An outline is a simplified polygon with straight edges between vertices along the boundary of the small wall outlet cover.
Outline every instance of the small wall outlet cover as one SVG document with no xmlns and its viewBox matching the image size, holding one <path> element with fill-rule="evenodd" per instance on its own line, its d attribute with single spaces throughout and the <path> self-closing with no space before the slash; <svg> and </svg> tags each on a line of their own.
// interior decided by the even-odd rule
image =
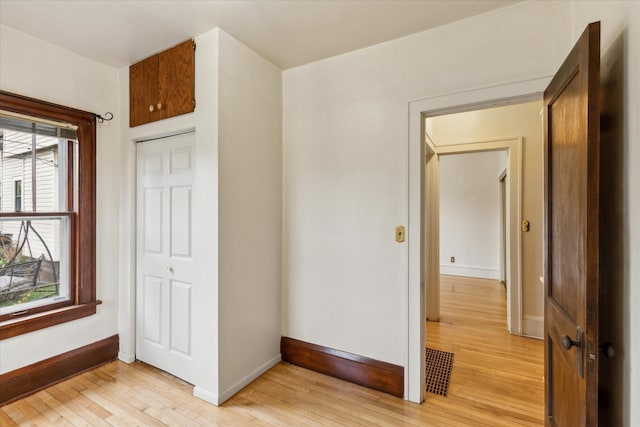
<svg viewBox="0 0 640 427">
<path fill-rule="evenodd" d="M 451 263 L 455 263 L 455 258 L 453 255 L 451 258 L 450 256 L 450 261 Z"/>
</svg>

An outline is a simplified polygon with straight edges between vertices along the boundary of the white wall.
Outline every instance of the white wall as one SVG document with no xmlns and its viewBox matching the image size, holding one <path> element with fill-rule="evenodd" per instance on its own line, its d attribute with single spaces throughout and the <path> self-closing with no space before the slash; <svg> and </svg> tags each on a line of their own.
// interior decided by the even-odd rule
<svg viewBox="0 0 640 427">
<path fill-rule="evenodd" d="M 500 196 L 498 178 L 504 169 L 506 151 L 494 151 L 440 156 L 440 274 L 446 274 L 495 279 L 500 279 L 500 232 L 501 227 L 500 212 Z M 450 262 L 450 257 L 455 257 L 455 263 Z"/>
<path fill-rule="evenodd" d="M 220 31 L 219 58 L 219 204 L 219 325 L 220 401 L 225 400 L 259 374 L 280 360 L 281 324 L 280 320 L 282 187 L 281 70 L 225 32 Z"/>
<path fill-rule="evenodd" d="M 102 300 L 103 304 L 98 306 L 96 315 L 0 341 L 0 374 L 28 365 L 111 336 L 118 333 L 118 299 L 117 274 L 119 266 L 118 248 L 119 244 L 117 233 L 114 233 L 114 221 L 117 225 L 119 213 L 118 185 L 121 174 L 119 159 L 121 150 L 119 127 L 123 116 L 119 108 L 119 83 L 117 70 L 9 28 L 0 25 L 0 89 L 92 112 L 103 114 L 108 111 L 114 114 L 113 121 L 97 125 L 97 298 Z"/>
<path fill-rule="evenodd" d="M 636 2 L 526 2 L 376 46 L 285 71 L 283 79 L 283 159 L 284 189 L 283 334 L 288 336 L 405 366 L 406 354 L 406 323 L 407 247 L 393 243 L 393 226 L 407 222 L 407 105 L 409 101 L 554 74 L 588 22 L 601 19 L 603 31 L 602 53 L 605 58 L 620 37 L 625 94 L 622 98 L 624 146 L 624 170 L 623 214 L 624 294 L 619 359 L 624 395 L 619 396 L 625 425 L 640 425 L 640 407 L 629 402 L 640 401 L 640 314 L 631 307 L 640 300 L 640 289 L 632 284 L 640 282 L 640 224 L 631 220 L 640 216 L 640 144 L 640 124 L 635 118 L 640 116 L 640 58 L 640 3 Z"/>
<path fill-rule="evenodd" d="M 405 366 L 407 357 L 407 245 L 394 242 L 394 226 L 407 223 L 408 213 L 408 147 L 408 104 L 411 100 L 553 74 L 569 50 L 572 41 L 567 22 L 570 4 L 562 2 L 533 2 L 520 4 L 354 52 L 285 71 L 283 75 L 283 166 L 284 186 L 283 335 Z"/>
</svg>

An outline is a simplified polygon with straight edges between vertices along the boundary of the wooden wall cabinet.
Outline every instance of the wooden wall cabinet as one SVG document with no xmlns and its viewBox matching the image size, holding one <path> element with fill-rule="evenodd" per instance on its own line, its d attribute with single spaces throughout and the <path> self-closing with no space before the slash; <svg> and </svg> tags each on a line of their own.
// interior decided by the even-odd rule
<svg viewBox="0 0 640 427">
<path fill-rule="evenodd" d="M 176 46 L 130 66 L 130 127 L 136 126 L 191 112 L 195 110 L 195 40 L 188 40 Z"/>
</svg>

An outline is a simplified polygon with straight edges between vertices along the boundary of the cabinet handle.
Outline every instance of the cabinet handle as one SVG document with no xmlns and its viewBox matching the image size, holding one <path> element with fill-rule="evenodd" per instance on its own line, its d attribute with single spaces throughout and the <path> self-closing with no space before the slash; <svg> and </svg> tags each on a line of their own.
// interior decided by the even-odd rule
<svg viewBox="0 0 640 427">
<path fill-rule="evenodd" d="M 153 105 L 149 105 L 148 110 L 150 111 L 148 112 L 152 112 L 154 111 L 154 107 Z"/>
<path fill-rule="evenodd" d="M 158 103 L 157 105 L 157 109 L 160 110 L 161 110 L 163 105 L 161 104 L 163 103 Z"/>
</svg>

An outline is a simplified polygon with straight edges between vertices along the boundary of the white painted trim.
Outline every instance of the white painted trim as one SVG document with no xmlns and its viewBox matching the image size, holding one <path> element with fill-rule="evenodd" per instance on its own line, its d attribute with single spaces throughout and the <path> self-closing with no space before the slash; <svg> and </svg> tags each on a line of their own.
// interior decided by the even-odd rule
<svg viewBox="0 0 640 427">
<path fill-rule="evenodd" d="M 209 403 L 213 404 L 217 406 L 219 405 L 219 395 L 203 388 L 198 386 L 194 386 L 193 393 L 194 396 Z"/>
<path fill-rule="evenodd" d="M 553 76 L 549 75 L 534 77 L 530 79 L 508 82 L 477 88 L 473 88 L 457 92 L 448 92 L 409 102 L 409 113 L 422 113 L 427 117 L 495 107 L 527 102 L 540 99 Z"/>
<path fill-rule="evenodd" d="M 424 233 L 425 224 L 423 187 L 425 166 L 424 121 L 424 114 L 435 115 L 445 112 L 466 111 L 496 104 L 504 105 L 518 103 L 541 98 L 544 91 L 551 79 L 551 75 L 524 81 L 512 82 L 505 82 L 488 87 L 478 88 L 462 92 L 445 94 L 411 102 L 408 106 L 409 113 L 408 168 L 408 221 L 407 225 L 408 257 L 407 307 L 406 311 L 407 319 L 406 333 L 407 347 L 405 366 L 405 399 L 418 403 L 424 401 L 424 386 L 425 378 L 424 363 L 426 343 L 425 324 L 424 272 L 421 268 L 424 255 L 421 243 Z"/>
<path fill-rule="evenodd" d="M 440 264 L 440 274 L 488 279 L 501 280 L 500 275 L 500 269 L 495 269 L 475 266 L 455 265 Z"/>
<path fill-rule="evenodd" d="M 219 395 L 218 396 L 218 403 L 215 405 L 220 405 L 237 393 L 256 379 L 274 366 L 281 362 L 281 354 L 278 354 L 253 371 L 230 387 Z M 195 389 L 194 394 L 195 396 Z"/>
<path fill-rule="evenodd" d="M 435 152 L 435 146 L 429 145 L 426 150 L 430 152 L 426 166 L 425 177 L 425 214 L 429 220 L 425 220 L 425 241 L 423 245 L 424 256 L 423 260 L 424 264 L 421 268 L 424 273 L 426 284 L 426 299 L 425 303 L 426 307 L 426 319 L 432 321 L 440 321 L 440 272 L 439 266 L 440 230 L 440 174 L 439 157 Z"/>
<path fill-rule="evenodd" d="M 499 262 L 499 280 L 506 284 L 507 278 L 506 270 L 507 248 L 507 241 L 506 237 L 507 221 L 506 217 L 507 209 L 507 202 L 506 198 L 507 188 L 506 183 L 507 169 L 506 167 L 499 176 L 498 181 L 499 205 Z"/>
<path fill-rule="evenodd" d="M 136 359 L 135 354 L 131 354 L 122 352 L 119 352 L 118 355 L 118 359 L 123 362 L 129 364 L 133 363 Z"/>
<path fill-rule="evenodd" d="M 422 142 L 424 133 L 424 122 L 421 111 L 409 112 L 408 183 L 408 220 L 407 224 L 408 272 L 408 283 L 406 297 L 406 305 L 407 325 L 406 330 L 407 348 L 405 366 L 405 383 L 404 398 L 420 404 L 424 399 L 425 387 L 425 359 L 426 355 L 425 334 L 426 325 L 425 316 L 424 247 L 423 242 L 425 225 L 425 219 L 423 183 L 425 179 L 425 146 Z"/>
<path fill-rule="evenodd" d="M 507 150 L 511 148 L 512 141 L 516 141 L 522 139 L 519 137 L 504 137 L 502 138 L 495 138 L 464 143 L 448 145 L 441 145 L 436 147 L 437 154 L 441 155 L 470 153 Z M 507 166 L 507 178 L 508 176 L 508 164 Z"/>
<path fill-rule="evenodd" d="M 539 339 L 544 339 L 544 317 L 540 316 L 524 315 L 523 324 L 523 335 L 529 337 Z"/>
</svg>

